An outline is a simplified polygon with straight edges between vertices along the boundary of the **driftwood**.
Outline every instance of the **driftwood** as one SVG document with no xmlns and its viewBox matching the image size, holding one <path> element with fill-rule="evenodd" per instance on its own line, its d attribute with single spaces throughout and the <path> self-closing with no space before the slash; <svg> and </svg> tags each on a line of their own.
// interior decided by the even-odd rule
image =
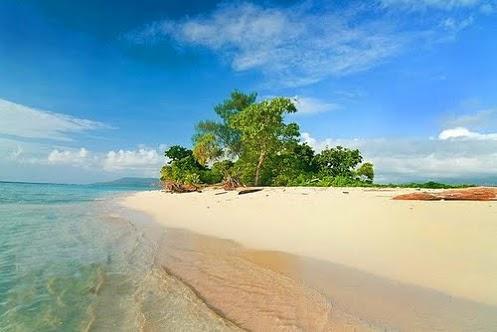
<svg viewBox="0 0 497 332">
<path fill-rule="evenodd" d="M 235 190 L 238 188 L 243 186 L 240 182 L 240 181 L 232 177 L 227 177 L 224 181 L 222 186 L 224 190 L 231 191 L 231 190 Z"/>
<path fill-rule="evenodd" d="M 162 184 L 163 190 L 167 192 L 174 193 L 178 193 L 197 192 L 201 192 L 199 187 L 194 185 L 188 184 L 183 184 L 171 181 L 164 181 Z"/>
<path fill-rule="evenodd" d="M 393 200 L 411 200 L 430 201 L 439 201 L 443 199 L 434 194 L 425 192 L 418 192 L 414 193 L 404 194 L 393 197 Z"/>
<path fill-rule="evenodd" d="M 411 200 L 434 201 L 446 200 L 455 201 L 497 201 L 497 188 L 480 187 L 478 188 L 473 188 L 453 190 L 447 190 L 440 192 L 419 192 L 400 195 L 393 197 L 394 200 Z"/>
<path fill-rule="evenodd" d="M 240 195 L 252 193 L 258 192 L 264 190 L 261 188 L 251 188 L 249 189 L 243 189 L 238 192 L 238 195 Z"/>
</svg>

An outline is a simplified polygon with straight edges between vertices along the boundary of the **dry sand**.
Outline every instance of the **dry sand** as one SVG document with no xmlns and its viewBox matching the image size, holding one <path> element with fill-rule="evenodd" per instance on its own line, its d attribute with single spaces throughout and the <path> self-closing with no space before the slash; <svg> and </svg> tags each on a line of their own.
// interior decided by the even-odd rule
<svg viewBox="0 0 497 332">
<path fill-rule="evenodd" d="M 146 213 L 165 226 L 172 228 L 179 228 L 214 237 L 233 240 L 248 248 L 259 249 L 238 255 L 252 262 L 311 285 L 332 300 L 335 305 L 335 317 L 345 317 L 346 324 L 352 324 L 350 315 L 360 319 L 352 325 L 362 327 L 365 320 L 373 330 L 377 326 L 414 330 L 438 329 L 445 330 L 488 330 L 497 326 L 497 202 L 438 202 L 393 201 L 390 197 L 410 190 L 327 189 L 311 188 L 267 188 L 262 191 L 245 195 L 219 190 L 207 190 L 202 193 L 168 194 L 158 191 L 136 193 L 121 200 L 126 207 Z M 215 280 L 227 282 L 226 276 L 235 273 L 236 268 L 222 277 L 188 280 L 189 284 L 210 294 L 213 301 L 222 293 L 220 283 L 216 292 Z M 200 261 L 197 256 L 190 264 L 178 262 L 178 258 L 166 264 L 185 279 L 192 275 L 192 266 Z M 203 275 L 222 255 L 220 250 L 201 271 Z M 237 321 L 236 311 L 227 315 Z M 187 255 L 192 250 L 183 250 L 183 260 Z M 222 310 L 223 305 L 218 298 L 217 308 Z M 256 283 L 253 277 L 244 284 Z M 283 252 L 269 254 L 260 250 Z M 177 240 L 174 248 L 182 247 Z"/>
</svg>

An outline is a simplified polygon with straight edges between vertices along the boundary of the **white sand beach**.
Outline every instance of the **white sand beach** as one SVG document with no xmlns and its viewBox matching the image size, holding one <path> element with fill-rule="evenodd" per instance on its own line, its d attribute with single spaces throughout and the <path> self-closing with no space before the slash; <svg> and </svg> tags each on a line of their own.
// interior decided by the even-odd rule
<svg viewBox="0 0 497 332">
<path fill-rule="evenodd" d="M 431 304 L 440 312 L 447 313 L 446 321 L 454 321 L 449 314 L 465 313 L 470 319 L 478 303 L 485 306 L 489 318 L 497 312 L 497 206 L 497 202 L 466 202 L 444 201 L 431 202 L 390 200 L 393 196 L 414 190 L 400 189 L 323 188 L 266 188 L 259 192 L 243 195 L 216 189 L 206 189 L 202 193 L 172 194 L 159 191 L 141 192 L 123 198 L 121 202 L 125 207 L 146 213 L 166 227 L 186 230 L 217 238 L 232 240 L 247 248 L 261 251 L 276 251 L 338 265 L 327 272 L 314 262 L 308 273 L 314 274 L 311 279 L 318 280 L 320 271 L 324 274 L 320 284 L 331 283 L 332 287 L 324 287 L 332 298 L 346 302 L 349 311 L 365 310 L 363 306 L 385 306 L 383 313 L 375 316 L 387 320 L 386 313 L 392 315 L 393 308 L 400 306 L 397 313 L 407 313 L 410 306 L 429 311 Z M 251 256 L 263 263 L 272 259 L 262 258 L 257 253 Z M 273 261 L 270 266 L 284 273 Z M 414 329 L 422 325 L 413 324 L 407 329 Z M 356 282 L 352 291 L 347 283 Z M 340 278 L 343 287 L 336 286 Z"/>
</svg>

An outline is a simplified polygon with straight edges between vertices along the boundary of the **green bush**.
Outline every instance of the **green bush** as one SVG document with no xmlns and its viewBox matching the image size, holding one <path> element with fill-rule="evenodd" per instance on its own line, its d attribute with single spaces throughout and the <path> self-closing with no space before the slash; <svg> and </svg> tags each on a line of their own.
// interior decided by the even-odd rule
<svg viewBox="0 0 497 332">
<path fill-rule="evenodd" d="M 202 183 L 209 184 L 214 184 L 222 182 L 223 178 L 223 174 L 222 174 L 216 170 L 212 169 L 207 169 L 200 172 L 200 180 Z"/>
<path fill-rule="evenodd" d="M 207 169 L 198 163 L 192 155 L 192 151 L 179 146 L 173 146 L 165 152 L 165 156 L 171 160 L 161 169 L 161 181 L 170 181 L 182 184 L 197 184 L 201 183 L 201 173 Z"/>
</svg>

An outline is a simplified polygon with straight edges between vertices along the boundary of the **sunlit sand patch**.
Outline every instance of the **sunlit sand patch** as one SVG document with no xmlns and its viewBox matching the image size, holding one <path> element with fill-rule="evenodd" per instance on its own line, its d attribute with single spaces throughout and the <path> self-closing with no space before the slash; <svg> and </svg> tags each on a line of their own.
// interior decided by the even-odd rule
<svg viewBox="0 0 497 332">
<path fill-rule="evenodd" d="M 172 275 L 184 284 L 188 285 L 213 311 L 242 328 L 253 330 L 299 330 L 320 331 L 329 330 L 346 331 L 393 330 L 488 331 L 497 329 L 497 307 L 490 306 L 459 298 L 455 298 L 436 291 L 393 281 L 340 265 L 278 252 L 246 249 L 232 241 L 217 239 L 177 229 L 168 229 L 162 242 L 156 264 L 163 267 L 166 276 Z"/>
<path fill-rule="evenodd" d="M 302 281 L 268 268 L 248 258 L 247 253 L 242 247 L 230 241 L 216 239 L 180 230 L 168 230 L 162 243 L 157 263 L 163 267 L 166 274 L 175 276 L 185 284 L 189 285 L 215 312 L 245 329 L 263 331 L 267 330 L 348 331 L 366 331 L 380 329 L 380 327 L 355 317 L 336 307 L 328 297 L 305 285 Z"/>
</svg>

